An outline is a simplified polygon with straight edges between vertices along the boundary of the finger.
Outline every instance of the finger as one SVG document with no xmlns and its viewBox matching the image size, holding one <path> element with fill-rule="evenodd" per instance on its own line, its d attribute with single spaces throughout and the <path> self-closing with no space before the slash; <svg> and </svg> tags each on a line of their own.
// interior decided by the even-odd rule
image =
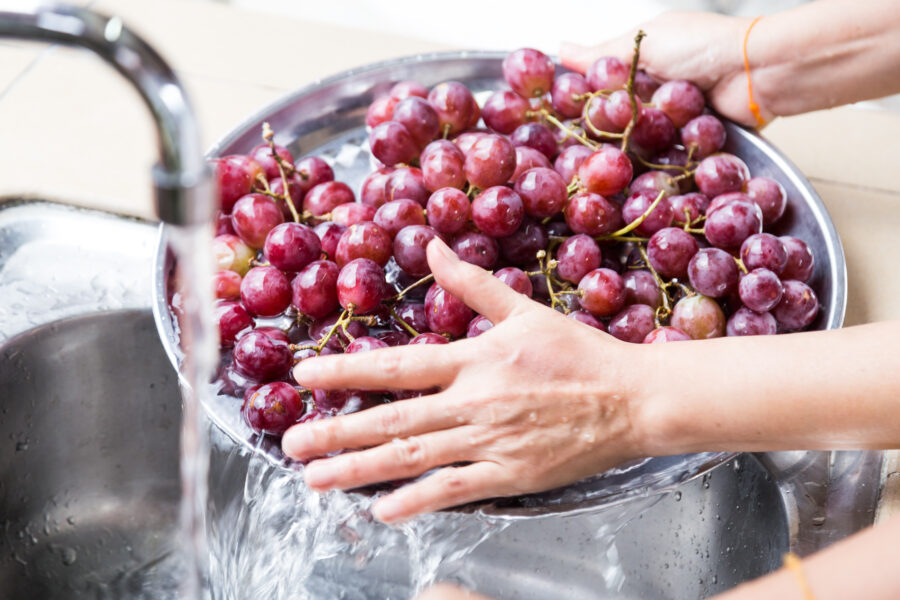
<svg viewBox="0 0 900 600">
<path fill-rule="evenodd" d="M 324 455 L 339 450 L 361 448 L 379 445 L 397 438 L 402 438 L 445 429 L 465 424 L 465 418 L 459 413 L 453 414 L 448 407 L 444 393 L 376 406 L 359 412 L 295 425 L 286 431 L 282 439 L 282 449 L 290 458 L 303 459 Z"/>
<path fill-rule="evenodd" d="M 612 40 L 593 46 L 586 46 L 569 42 L 563 42 L 560 47 L 560 58 L 563 65 L 575 71 L 584 73 L 593 62 L 602 57 L 613 56 L 623 60 L 626 64 L 630 63 L 633 49 L 634 34 L 621 36 Z"/>
<path fill-rule="evenodd" d="M 436 237 L 429 244 L 427 248 L 428 262 L 438 284 L 451 294 L 461 300 L 468 306 L 497 325 L 517 309 L 527 308 L 531 304 L 525 296 L 517 292 L 482 268 L 460 260 L 457 256 L 443 241 Z"/>
<path fill-rule="evenodd" d="M 446 583 L 441 583 L 430 587 L 413 600 L 490 600 L 486 597 L 478 594 Z"/>
<path fill-rule="evenodd" d="M 432 468 L 471 460 L 472 452 L 466 450 L 467 446 L 464 442 L 476 427 L 466 426 L 401 439 L 397 438 L 371 449 L 340 455 L 332 458 L 316 460 L 306 466 L 304 475 L 308 486 L 319 491 L 334 489 L 350 489 L 370 484 L 418 476 Z"/>
<path fill-rule="evenodd" d="M 463 358 L 456 345 L 423 345 L 401 346 L 358 353 L 322 356 L 304 359 L 293 368 L 294 379 L 303 386 L 314 389 L 366 389 L 370 390 L 391 389 L 419 390 L 437 386 L 445 386 L 454 380 Z"/>
<path fill-rule="evenodd" d="M 461 467 L 446 467 L 420 481 L 407 485 L 376 501 L 372 507 L 372 513 L 379 520 L 388 523 L 404 520 L 416 515 L 463 504 L 474 501 L 503 495 L 506 476 L 501 467 L 496 463 L 484 461 Z"/>
</svg>

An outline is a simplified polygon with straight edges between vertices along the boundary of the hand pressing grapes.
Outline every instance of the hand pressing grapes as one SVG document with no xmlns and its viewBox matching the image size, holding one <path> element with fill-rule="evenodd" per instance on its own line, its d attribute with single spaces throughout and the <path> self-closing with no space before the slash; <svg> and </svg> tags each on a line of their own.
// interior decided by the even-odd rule
<svg viewBox="0 0 900 600">
<path fill-rule="evenodd" d="M 370 353 L 307 359 L 298 364 L 293 373 L 300 384 L 312 388 L 339 389 L 350 388 L 377 389 L 394 388 L 442 391 L 331 419 L 292 427 L 281 442 L 286 455 L 305 460 L 348 448 L 369 448 L 311 462 L 306 468 L 305 479 L 314 490 L 347 489 L 382 481 L 415 477 L 435 467 L 440 470 L 377 501 L 372 509 L 377 518 L 389 522 L 480 499 L 541 491 L 569 483 L 641 455 L 629 404 L 632 382 L 637 381 L 639 350 L 528 299 L 486 271 L 462 261 L 438 238 L 427 246 L 428 261 L 438 284 L 496 325 L 484 334 L 447 345 L 419 345 L 378 350 Z"/>
</svg>

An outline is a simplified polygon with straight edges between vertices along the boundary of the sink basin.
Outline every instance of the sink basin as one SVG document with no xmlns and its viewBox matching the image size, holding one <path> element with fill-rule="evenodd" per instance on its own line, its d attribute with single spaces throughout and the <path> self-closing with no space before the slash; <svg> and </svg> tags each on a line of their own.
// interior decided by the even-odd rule
<svg viewBox="0 0 900 600">
<path fill-rule="evenodd" d="M 179 489 L 177 455 L 181 401 L 174 372 L 158 338 L 149 309 L 152 299 L 148 276 L 153 262 L 155 229 L 151 224 L 42 202 L 0 203 L 0 489 L 0 599 L 174 598 L 178 564 L 175 539 Z M 278 533 L 308 511 L 303 503 L 269 523 L 246 524 L 258 507 L 245 505 L 245 489 L 274 483 L 274 467 L 213 427 L 209 521 L 213 598 L 408 599 L 412 580 L 420 578 L 408 556 L 424 551 L 442 559 L 429 575 L 463 582 L 500 599 L 593 598 L 691 600 L 706 597 L 776 568 L 786 550 L 809 554 L 872 523 L 879 488 L 880 452 L 794 452 L 739 456 L 701 477 L 688 478 L 648 498 L 627 498 L 606 507 L 567 514 L 508 518 L 468 554 L 455 552 L 454 543 L 472 533 L 465 528 L 485 516 L 442 512 L 443 527 L 418 531 L 418 548 L 410 546 L 415 537 L 396 530 L 393 537 L 365 538 L 337 551 L 321 547 L 304 587 L 287 576 L 312 555 L 277 555 Z M 286 594 L 254 594 L 261 573 L 269 573 L 276 556 Z M 342 534 L 349 539 L 366 516 L 353 515 Z M 351 550 L 367 545 L 372 552 L 363 560 Z"/>
</svg>

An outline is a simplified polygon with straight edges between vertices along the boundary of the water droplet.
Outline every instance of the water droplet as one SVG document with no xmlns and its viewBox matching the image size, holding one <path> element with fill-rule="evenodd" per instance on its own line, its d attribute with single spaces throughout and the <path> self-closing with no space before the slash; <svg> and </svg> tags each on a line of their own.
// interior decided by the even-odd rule
<svg viewBox="0 0 900 600">
<path fill-rule="evenodd" d="M 533 423 L 536 423 L 538 418 L 537 414 L 535 411 L 531 411 L 528 416 L 528 420 Z"/>
<path fill-rule="evenodd" d="M 674 494 L 674 498 L 676 502 L 677 502 L 681 501 L 682 497 L 682 492 L 680 491 L 676 491 Z"/>
</svg>

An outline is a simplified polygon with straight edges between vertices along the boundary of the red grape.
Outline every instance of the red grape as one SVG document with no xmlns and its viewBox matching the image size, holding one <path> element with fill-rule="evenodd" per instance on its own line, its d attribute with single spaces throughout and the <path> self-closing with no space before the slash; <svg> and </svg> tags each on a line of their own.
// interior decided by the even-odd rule
<svg viewBox="0 0 900 600">
<path fill-rule="evenodd" d="M 655 313 L 653 309 L 645 304 L 634 304 L 625 307 L 608 322 L 608 332 L 615 337 L 626 342 L 637 343 L 642 343 L 647 336 L 655 329 L 656 325 L 654 319 Z"/>
<path fill-rule="evenodd" d="M 393 331 L 385 331 L 377 334 L 377 339 L 392 347 L 397 346 L 407 345 L 411 339 L 409 335 L 403 332 Z"/>
<path fill-rule="evenodd" d="M 436 85 L 429 93 L 427 98 L 438 114 L 440 123 L 440 133 L 446 137 L 454 135 L 472 126 L 474 119 L 476 122 L 480 111 L 476 102 L 470 91 L 463 83 L 451 81 Z"/>
<path fill-rule="evenodd" d="M 257 433 L 278 436 L 282 436 L 287 429 L 299 421 L 305 411 L 305 405 L 298 390 L 284 382 L 272 382 L 262 386 L 248 396 L 242 407 L 242 413 L 248 425 Z"/>
<path fill-rule="evenodd" d="M 622 191 L 630 182 L 633 174 L 633 170 L 631 162 L 623 152 L 611 145 L 604 145 L 586 158 L 578 168 L 578 176 L 587 191 L 604 196 L 614 195 Z"/>
<path fill-rule="evenodd" d="M 248 155 L 260 165 L 267 180 L 271 180 L 276 178 L 280 178 L 280 172 L 278 164 L 268 143 L 258 144 Z M 292 155 L 288 149 L 276 144 L 275 151 L 279 157 L 289 164 L 293 165 L 294 160 Z"/>
<path fill-rule="evenodd" d="M 266 317 L 279 316 L 291 303 L 291 289 L 287 279 L 277 268 L 270 266 L 253 267 L 244 277 L 241 283 L 241 299 L 244 306 L 251 314 Z"/>
<path fill-rule="evenodd" d="M 342 267 L 355 259 L 364 258 L 372 260 L 381 266 L 386 265 L 391 256 L 391 238 L 386 231 L 373 222 L 362 222 L 351 226 L 340 236 L 335 253 L 335 259 L 338 265 Z"/>
<path fill-rule="evenodd" d="M 507 183 L 515 170 L 516 158 L 514 147 L 507 138 L 496 135 L 486 135 L 476 141 L 466 156 L 464 166 L 467 179 L 475 187 L 483 189 Z"/>
<path fill-rule="evenodd" d="M 562 243 L 557 251 L 556 258 L 558 262 L 557 273 L 560 278 L 577 285 L 586 274 L 601 267 L 601 250 L 597 243 L 590 237 L 584 234 L 577 234 L 567 239 Z"/>
<path fill-rule="evenodd" d="M 285 177 L 288 183 L 288 194 L 295 209 L 299 211 L 302 207 L 302 202 L 304 195 L 300 177 L 297 173 L 293 173 Z M 284 181 L 280 176 L 269 181 L 269 189 L 271 193 L 281 196 L 285 196 L 285 192 Z M 294 217 L 287 203 L 279 198 L 279 199 L 272 198 L 281 209 L 283 215 L 285 220 L 290 220 Z"/>
<path fill-rule="evenodd" d="M 397 168 L 385 178 L 385 185 L 384 198 L 386 202 L 404 199 L 412 200 L 420 204 L 421 208 L 425 206 L 430 193 L 425 184 L 423 173 L 420 169 L 413 167 Z"/>
<path fill-rule="evenodd" d="M 514 183 L 527 171 L 534 168 L 551 168 L 550 160 L 541 152 L 533 148 L 526 146 L 515 146 L 516 166 L 510 178 L 509 183 Z"/>
<path fill-rule="evenodd" d="M 231 270 L 243 276 L 250 269 L 250 261 L 256 257 L 255 251 L 236 235 L 226 234 L 216 236 L 213 241 L 213 254 L 215 258 L 215 267 L 219 270 Z"/>
<path fill-rule="evenodd" d="M 676 327 L 668 326 L 664 326 L 655 329 L 646 335 L 642 343 L 664 343 L 682 341 L 687 341 L 692 339 L 689 335 Z"/>
<path fill-rule="evenodd" d="M 654 92 L 660 87 L 660 83 L 658 82 L 642 70 L 637 70 L 634 82 L 635 94 L 644 102 L 651 102 Z"/>
<path fill-rule="evenodd" d="M 337 279 L 337 295 L 340 305 L 349 311 L 352 306 L 354 314 L 365 314 L 371 312 L 379 307 L 381 301 L 387 294 L 388 289 L 383 270 L 379 264 L 367 258 L 357 258 L 345 264 L 341 269 Z"/>
<path fill-rule="evenodd" d="M 814 257 L 807 244 L 803 241 L 797 238 L 789 236 L 783 236 L 779 238 L 783 245 L 787 253 L 787 262 L 781 274 L 782 279 L 787 280 L 789 279 L 804 282 L 808 281 L 813 272 L 814 266 Z"/>
<path fill-rule="evenodd" d="M 425 225 L 426 220 L 424 212 L 421 206 L 418 202 L 407 199 L 402 199 L 389 202 L 380 207 L 374 216 L 374 222 L 378 225 L 393 239 L 399 231 L 405 227 L 412 225 Z"/>
<path fill-rule="evenodd" d="M 650 236 L 654 233 L 671 225 L 674 217 L 674 212 L 668 198 L 663 197 L 659 203 L 634 230 L 638 235 Z M 630 196 L 622 207 L 622 218 L 628 225 L 640 218 L 650 207 L 657 198 L 645 193 L 638 193 Z"/>
<path fill-rule="evenodd" d="M 403 163 L 408 163 L 418 157 L 420 148 L 407 128 L 403 125 L 394 121 L 387 121 L 376 126 L 369 134 L 369 144 L 372 155 L 386 166 L 392 166 Z"/>
<path fill-rule="evenodd" d="M 315 226 L 314 231 L 320 239 L 322 252 L 324 252 L 328 257 L 333 259 L 336 253 L 337 245 L 341 236 L 346 229 L 346 226 L 329 221 L 326 221 Z"/>
<path fill-rule="evenodd" d="M 630 99 L 626 90 L 619 90 L 610 94 L 603 108 L 606 114 L 607 119 L 612 126 L 608 131 L 616 133 L 624 131 L 632 118 L 632 108 Z M 638 113 L 642 110 L 642 103 L 640 99 L 635 97 Z"/>
<path fill-rule="evenodd" d="M 255 193 L 244 196 L 235 203 L 232 215 L 232 224 L 237 235 L 252 248 L 262 248 L 265 242 L 266 237 L 273 228 L 284 221 L 283 215 L 280 208 L 269 198 L 264 195 Z"/>
<path fill-rule="evenodd" d="M 304 210 L 317 217 L 327 215 L 337 206 L 356 201 L 352 190 L 346 183 L 334 181 L 329 181 L 318 184 L 309 190 L 304 199 L 303 206 Z"/>
<path fill-rule="evenodd" d="M 519 95 L 509 91 L 501 90 L 493 93 L 486 101 L 482 109 L 482 118 L 487 126 L 498 133 L 508 135 L 528 120 L 527 114 L 531 109 L 530 103 Z"/>
<path fill-rule="evenodd" d="M 302 159 L 295 164 L 295 171 L 300 178 L 301 188 L 304 195 L 311 189 L 319 184 L 334 180 L 334 173 L 332 169 L 324 159 L 314 156 L 310 156 Z"/>
<path fill-rule="evenodd" d="M 603 322 L 598 319 L 588 312 L 583 310 L 576 310 L 569 313 L 567 317 L 572 319 L 578 322 L 589 326 L 601 331 L 606 332 L 607 330 Z"/>
<path fill-rule="evenodd" d="M 753 234 L 743 242 L 740 251 L 742 261 L 748 270 L 763 268 L 770 270 L 777 275 L 781 275 L 787 263 L 787 251 L 779 238 L 767 233 Z"/>
<path fill-rule="evenodd" d="M 389 95 L 400 100 L 413 96 L 424 98 L 427 97 L 428 91 L 426 87 L 415 81 L 400 81 L 393 86 L 389 92 Z"/>
<path fill-rule="evenodd" d="M 628 79 L 630 71 L 630 67 L 616 57 L 607 56 L 597 60 L 588 67 L 585 75 L 587 82 L 593 91 L 610 90 L 615 90 L 624 87 Z"/>
<path fill-rule="evenodd" d="M 562 150 L 554 163 L 554 168 L 561 176 L 566 184 L 570 183 L 581 165 L 587 157 L 592 155 L 593 151 L 588 147 L 581 145 L 575 145 Z"/>
<path fill-rule="evenodd" d="M 693 147 L 692 156 L 696 159 L 703 159 L 721 150 L 726 140 L 726 131 L 721 121 L 712 115 L 702 115 L 688 121 L 680 130 L 682 142 L 687 149 Z"/>
<path fill-rule="evenodd" d="M 652 103 L 659 109 L 666 114 L 676 127 L 682 127 L 692 119 L 701 115 L 705 107 L 705 101 L 702 93 L 698 87 L 689 81 L 681 80 L 672 80 L 664 83 L 655 91 L 652 97 Z"/>
<path fill-rule="evenodd" d="M 464 227 L 469 218 L 470 212 L 470 203 L 467 196 L 460 190 L 448 187 L 437 190 L 430 197 L 427 204 L 427 221 L 436 231 L 446 234 L 456 233 Z"/>
<path fill-rule="evenodd" d="M 524 215 L 524 207 L 521 198 L 512 190 L 504 186 L 497 185 L 486 189 L 476 196 L 471 205 L 471 217 L 473 222 L 482 232 L 493 237 L 501 237 L 510 235 L 516 231 L 521 223 Z"/>
<path fill-rule="evenodd" d="M 655 309 L 662 305 L 662 291 L 652 273 L 645 269 L 629 269 L 622 276 L 625 289 L 625 305 L 638 304 L 645 304 Z"/>
<path fill-rule="evenodd" d="M 485 269 L 492 269 L 498 260 L 500 249 L 497 241 L 488 235 L 476 232 L 463 232 L 453 240 L 451 247 L 460 259 Z"/>
<path fill-rule="evenodd" d="M 718 298 L 725 296 L 735 289 L 739 281 L 740 271 L 732 256 L 726 252 L 717 248 L 705 248 L 698 251 L 691 260 L 688 266 L 688 275 L 691 286 L 699 293 L 709 297 Z"/>
<path fill-rule="evenodd" d="M 425 299 L 425 310 L 427 323 L 430 330 L 435 333 L 449 335 L 455 338 L 460 337 L 465 334 L 469 323 L 474 316 L 474 312 L 459 299 L 448 292 L 435 282 L 427 291 Z"/>
<path fill-rule="evenodd" d="M 764 225 L 770 225 L 777 221 L 784 214 L 787 203 L 786 191 L 778 182 L 766 177 L 754 177 L 745 182 L 743 188 L 744 193 L 755 203 L 759 206 L 762 212 Z"/>
<path fill-rule="evenodd" d="M 768 269 L 758 267 L 742 277 L 738 287 L 740 299 L 746 307 L 757 312 L 766 312 L 774 308 L 780 301 L 783 294 L 783 286 L 777 275 Z"/>
<path fill-rule="evenodd" d="M 759 207 L 755 204 L 739 201 L 735 201 L 727 204 L 707 216 L 704 228 L 704 232 L 708 241 L 714 246 L 727 249 L 737 249 L 749 236 L 762 232 L 762 221 Z"/>
<path fill-rule="evenodd" d="M 819 308 L 817 296 L 813 290 L 805 283 L 795 280 L 788 280 L 783 282 L 783 294 L 781 300 L 771 312 L 782 329 L 789 331 L 801 329 L 811 324 L 817 315 Z"/>
<path fill-rule="evenodd" d="M 426 249 L 428 243 L 438 235 L 434 229 L 425 225 L 409 225 L 400 230 L 393 241 L 393 253 L 395 260 L 400 268 L 409 275 L 415 277 L 422 277 L 429 274 L 431 270 L 427 262 Z"/>
<path fill-rule="evenodd" d="M 551 161 L 558 154 L 557 143 L 555 136 L 546 126 L 539 123 L 526 123 L 516 128 L 509 138 L 514 147 L 525 146 L 537 150 L 546 156 Z"/>
<path fill-rule="evenodd" d="M 212 161 L 215 165 L 217 186 L 219 193 L 220 209 L 226 214 L 230 214 L 236 202 L 242 197 L 251 193 L 259 177 L 264 175 L 262 167 L 250 157 L 242 155 L 230 155 Z"/>
<path fill-rule="evenodd" d="M 388 347 L 390 345 L 382 340 L 375 337 L 367 336 L 363 336 L 354 339 L 347 347 L 345 351 L 346 354 L 350 354 L 370 351 Z"/>
<path fill-rule="evenodd" d="M 470 322 L 467 327 L 466 336 L 468 338 L 473 338 L 478 336 L 492 328 L 494 326 L 492 322 L 482 315 L 476 315 Z"/>
<path fill-rule="evenodd" d="M 418 335 L 410 340 L 409 345 L 426 344 L 445 344 L 449 342 L 445 337 L 437 333 L 425 332 Z"/>
<path fill-rule="evenodd" d="M 502 65 L 503 76 L 506 81 L 515 92 L 524 98 L 539 97 L 549 92 L 553 84 L 554 65 L 550 58 L 540 51 L 529 48 L 522 48 L 509 53 L 504 59 Z"/>
<path fill-rule="evenodd" d="M 651 154 L 665 150 L 674 144 L 677 138 L 677 130 L 667 115 L 659 109 L 644 106 L 632 131 L 631 140 L 638 146 Z"/>
<path fill-rule="evenodd" d="M 368 107 L 365 120 L 368 127 L 373 128 L 383 123 L 390 121 L 393 115 L 394 108 L 399 101 L 398 98 L 388 95 L 375 99 Z"/>
<path fill-rule="evenodd" d="M 532 297 L 533 287 L 530 279 L 525 272 L 518 268 L 514 267 L 506 267 L 495 272 L 494 276 L 501 280 L 514 290 L 527 296 Z"/>
<path fill-rule="evenodd" d="M 588 94 L 591 90 L 586 80 L 582 75 L 575 73 L 564 73 L 554 80 L 551 90 L 551 103 L 554 110 L 565 118 L 576 118 L 580 117 L 587 98 L 575 98 Z M 495 129 L 485 117 L 485 122 L 490 127 Z M 485 105 L 485 113 L 488 105 Z"/>
<path fill-rule="evenodd" d="M 758 313 L 746 307 L 740 307 L 729 319 L 726 326 L 726 335 L 731 336 L 764 335 L 773 335 L 777 333 L 777 324 L 775 318 L 768 312 Z"/>
<path fill-rule="evenodd" d="M 386 202 L 385 195 L 385 185 L 387 178 L 395 169 L 392 167 L 382 167 L 367 175 L 362 184 L 360 192 L 360 202 L 378 208 Z"/>
<path fill-rule="evenodd" d="M 292 365 L 292 355 L 289 344 L 271 337 L 262 332 L 256 331 L 250 331 L 238 339 L 235 344 L 233 356 L 235 369 L 240 373 L 257 381 L 270 381 L 282 378 L 287 375 Z"/>
<path fill-rule="evenodd" d="M 220 344 L 223 347 L 231 347 L 242 332 L 251 328 L 254 326 L 254 321 L 247 311 L 239 302 L 221 302 L 217 305 L 215 314 L 219 332 Z"/>
<path fill-rule="evenodd" d="M 695 181 L 701 192 L 710 198 L 729 192 L 738 192 L 749 178 L 749 169 L 743 161 L 734 155 L 725 153 L 718 153 L 703 159 L 698 166 L 694 176 Z"/>
<path fill-rule="evenodd" d="M 513 234 L 499 239 L 499 243 L 502 255 L 508 262 L 517 265 L 524 265 L 532 263 L 535 259 L 538 252 L 546 248 L 549 240 L 545 228 L 539 223 L 529 218 L 523 220 L 521 225 Z"/>
<path fill-rule="evenodd" d="M 270 264 L 283 271 L 297 272 L 319 257 L 322 249 L 320 240 L 314 231 L 307 226 L 292 222 L 278 225 L 269 232 L 264 245 L 264 253 Z"/>
<path fill-rule="evenodd" d="M 445 187 L 461 189 L 465 186 L 466 181 L 465 166 L 465 157 L 461 150 L 454 144 L 446 140 L 436 140 L 428 145 L 421 154 L 420 161 L 424 184 L 427 189 L 432 192 Z"/>
<path fill-rule="evenodd" d="M 662 276 L 670 278 L 687 278 L 689 264 L 694 255 L 699 251 L 699 246 L 695 238 L 690 234 L 679 228 L 669 227 L 659 230 L 652 235 L 647 245 L 647 251 L 650 264 Z"/>
<path fill-rule="evenodd" d="M 373 206 L 356 202 L 337 205 L 331 212 L 331 216 L 332 222 L 337 223 L 346 227 L 365 221 L 372 221 L 376 215 L 376 210 Z"/>
<path fill-rule="evenodd" d="M 405 127 L 419 148 L 423 148 L 438 136 L 440 125 L 437 113 L 428 101 L 415 95 L 399 101 L 393 111 L 392 119 Z"/>
<path fill-rule="evenodd" d="M 313 319 L 320 319 L 332 313 L 338 306 L 336 284 L 340 270 L 336 263 L 328 260 L 318 260 L 309 264 L 295 276 L 291 284 L 292 290 L 292 305 L 301 313 Z"/>
<path fill-rule="evenodd" d="M 327 342 L 325 347 L 333 352 L 342 352 L 344 347 L 353 339 L 365 336 L 369 334 L 369 330 L 364 324 L 359 321 L 350 321 L 347 325 L 347 333 L 349 333 L 349 337 L 343 332 L 343 327 L 339 326 Z M 336 323 L 340 316 L 337 312 L 331 315 L 314 321 L 309 325 L 309 333 L 310 337 L 320 343 Z"/>
<path fill-rule="evenodd" d="M 707 339 L 717 337 L 722 337 L 725 333 L 725 315 L 716 301 L 703 295 L 685 296 L 675 304 L 671 317 L 671 325 L 683 331 L 694 339 Z"/>
<path fill-rule="evenodd" d="M 398 331 L 407 331 L 401 324 L 396 321 L 398 317 L 416 331 L 420 333 L 428 331 L 427 322 L 425 316 L 424 304 L 420 302 L 403 301 L 395 307 L 396 316 L 391 316 L 391 323 L 393 328 Z"/>
<path fill-rule="evenodd" d="M 607 268 L 598 268 L 586 274 L 579 283 L 578 289 L 582 294 L 579 299 L 581 307 L 596 316 L 609 316 L 615 314 L 625 305 L 625 288 L 621 275 Z"/>
<path fill-rule="evenodd" d="M 703 194 L 694 192 L 682 195 L 673 196 L 669 198 L 673 211 L 673 222 L 678 225 L 684 225 L 685 222 L 692 223 L 705 213 L 709 203 L 709 199 Z"/>
<path fill-rule="evenodd" d="M 629 187 L 630 194 L 643 193 L 648 194 L 654 198 L 662 191 L 666 197 L 672 197 L 678 195 L 679 191 L 679 185 L 670 174 L 664 171 L 648 171 L 635 178 L 631 183 Z"/>
<path fill-rule="evenodd" d="M 523 173 L 515 182 L 515 190 L 522 200 L 525 213 L 536 218 L 544 218 L 552 216 L 560 212 L 568 199 L 566 184 L 563 179 L 555 170 L 547 168 L 533 168 Z"/>
<path fill-rule="evenodd" d="M 219 270 L 214 275 L 214 281 L 215 295 L 216 299 L 231 300 L 236 300 L 240 298 L 240 285 L 242 278 L 238 273 L 230 270 Z"/>
<path fill-rule="evenodd" d="M 573 232 L 590 235 L 605 235 L 613 232 L 622 224 L 622 216 L 621 211 L 617 205 L 609 201 L 601 195 L 587 192 L 580 192 L 571 197 L 565 207 L 564 214 L 566 223 Z"/>
</svg>

